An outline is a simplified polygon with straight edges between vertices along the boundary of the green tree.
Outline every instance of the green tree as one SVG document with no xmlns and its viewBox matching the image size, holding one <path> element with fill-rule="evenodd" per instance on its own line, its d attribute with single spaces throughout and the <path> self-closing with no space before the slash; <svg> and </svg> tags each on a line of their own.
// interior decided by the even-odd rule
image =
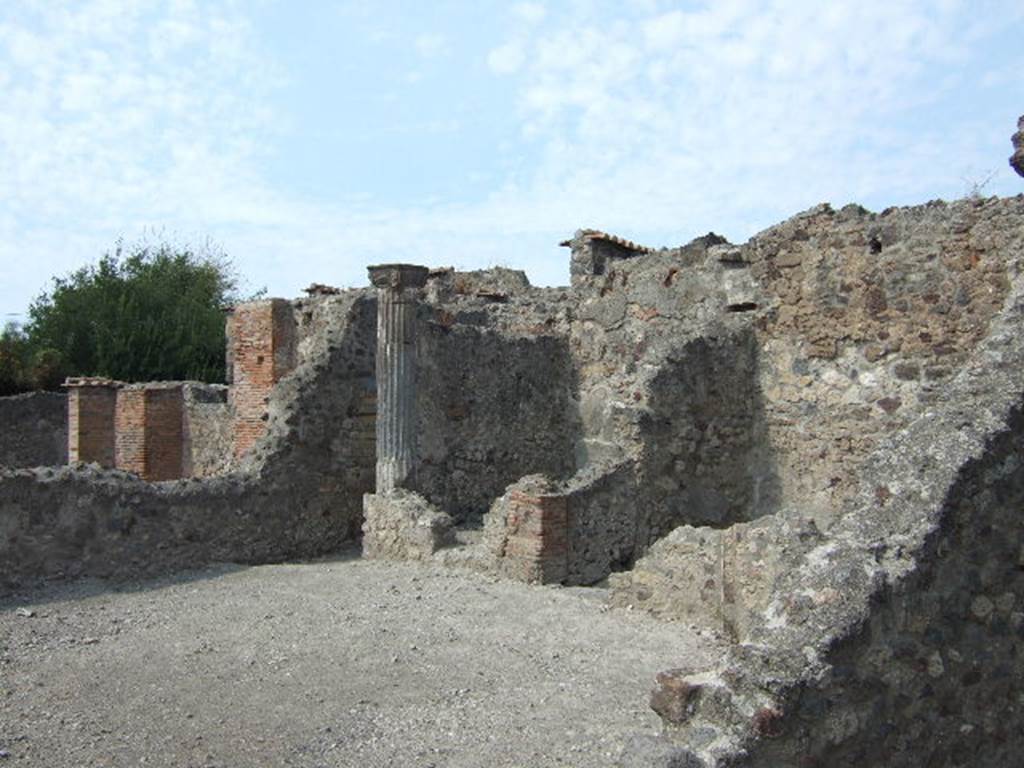
<svg viewBox="0 0 1024 768">
<path fill-rule="evenodd" d="M 30 356 L 29 342 L 24 332 L 16 323 L 8 322 L 0 334 L 0 396 L 7 396 L 31 389 L 28 371 L 28 363 Z"/>
<path fill-rule="evenodd" d="M 130 381 L 190 379 L 208 381 L 225 381 L 224 309 L 239 300 L 237 276 L 228 258 L 209 247 L 198 253 L 189 248 L 177 249 L 168 245 L 126 247 L 119 242 L 113 253 L 105 254 L 97 264 L 81 268 L 65 277 L 54 278 L 52 288 L 31 303 L 26 331 L 35 379 L 49 383 L 66 375 L 95 375 Z"/>
</svg>

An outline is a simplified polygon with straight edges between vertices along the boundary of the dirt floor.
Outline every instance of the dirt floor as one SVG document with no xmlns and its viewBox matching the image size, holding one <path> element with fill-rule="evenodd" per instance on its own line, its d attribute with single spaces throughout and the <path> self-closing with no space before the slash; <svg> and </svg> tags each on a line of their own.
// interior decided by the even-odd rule
<svg viewBox="0 0 1024 768">
<path fill-rule="evenodd" d="M 113 585 L 95 581 L 49 585 L 0 602 L 0 766 L 197 766 L 231 768 L 247 766 L 588 766 L 613 766 L 624 741 L 634 732 L 656 733 L 659 721 L 646 705 L 655 673 L 671 666 L 700 667 L 719 650 L 714 640 L 636 613 L 606 607 L 602 590 L 533 587 L 435 567 L 365 561 L 350 556 L 313 563 L 251 567 L 222 566 L 169 579 Z"/>
</svg>

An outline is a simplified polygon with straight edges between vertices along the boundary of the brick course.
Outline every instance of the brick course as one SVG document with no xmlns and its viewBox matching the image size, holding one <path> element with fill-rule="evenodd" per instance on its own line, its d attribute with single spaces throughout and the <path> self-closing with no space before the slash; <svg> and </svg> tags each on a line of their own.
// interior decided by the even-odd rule
<svg viewBox="0 0 1024 768">
<path fill-rule="evenodd" d="M 271 299 L 237 306 L 231 314 L 227 324 L 229 355 L 232 367 L 232 382 L 231 401 L 234 412 L 234 450 L 236 458 L 244 455 L 265 432 L 270 393 L 276 383 L 294 368 L 296 352 L 296 330 L 291 304 L 283 299 Z"/>
<path fill-rule="evenodd" d="M 505 549 L 504 567 L 508 575 L 523 581 L 546 583 L 561 583 L 568 576 L 568 498 L 564 496 L 548 495 L 536 495 L 513 490 L 508 493 L 508 537 Z"/>
</svg>

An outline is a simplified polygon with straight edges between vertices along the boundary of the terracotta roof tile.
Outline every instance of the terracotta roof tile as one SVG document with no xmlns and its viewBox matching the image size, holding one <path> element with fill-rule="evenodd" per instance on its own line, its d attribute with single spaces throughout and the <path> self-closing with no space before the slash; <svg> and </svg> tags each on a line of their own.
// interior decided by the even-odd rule
<svg viewBox="0 0 1024 768">
<path fill-rule="evenodd" d="M 73 387 L 109 387 L 116 388 L 121 386 L 121 382 L 104 377 L 68 377 L 63 384 L 64 387 L 72 388 Z"/>
<path fill-rule="evenodd" d="M 592 229 L 582 229 L 577 232 L 572 239 L 563 241 L 559 244 L 564 247 L 570 247 L 576 241 L 602 240 L 619 246 L 625 249 L 641 253 L 650 253 L 654 251 L 652 248 L 640 245 L 627 239 L 598 230 Z"/>
</svg>

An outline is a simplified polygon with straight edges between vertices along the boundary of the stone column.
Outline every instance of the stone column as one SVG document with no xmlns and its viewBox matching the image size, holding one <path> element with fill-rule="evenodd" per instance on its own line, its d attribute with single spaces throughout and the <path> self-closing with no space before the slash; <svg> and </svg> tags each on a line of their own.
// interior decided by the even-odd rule
<svg viewBox="0 0 1024 768">
<path fill-rule="evenodd" d="M 377 391 L 376 448 L 376 494 L 383 494 L 399 488 L 409 488 L 414 478 L 416 465 L 416 317 L 419 292 L 426 282 L 429 270 L 425 267 L 403 264 L 387 264 L 368 267 L 370 280 L 377 289 L 378 305 L 376 369 Z"/>
</svg>

